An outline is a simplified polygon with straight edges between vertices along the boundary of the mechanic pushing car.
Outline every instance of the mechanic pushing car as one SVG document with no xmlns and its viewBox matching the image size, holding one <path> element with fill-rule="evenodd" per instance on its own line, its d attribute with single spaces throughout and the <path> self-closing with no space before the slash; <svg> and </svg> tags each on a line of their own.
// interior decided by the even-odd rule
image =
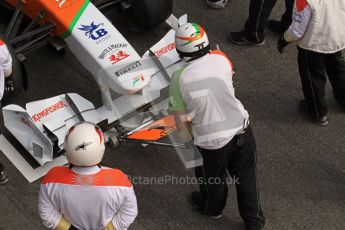
<svg viewBox="0 0 345 230">
<path fill-rule="evenodd" d="M 6 87 L 5 81 L 10 81 L 10 80 L 12 73 L 12 59 L 9 51 L 7 46 L 6 45 L 3 40 L 0 39 L 0 109 L 1 107 L 1 101 L 5 90 L 11 90 L 11 87 Z M 0 161 L 0 186 L 1 184 L 5 184 L 8 182 L 8 178 L 4 170 L 4 166 Z"/>
<path fill-rule="evenodd" d="M 240 214 L 244 221 L 247 230 L 254 230 L 263 229 L 265 221 L 260 205 L 256 167 L 256 147 L 253 133 L 249 125 L 249 115 L 241 103 L 235 96 L 232 82 L 233 68 L 232 63 L 224 53 L 218 50 L 210 51 L 209 41 L 203 27 L 193 23 L 187 23 L 177 29 L 175 38 L 176 48 L 181 58 L 188 63 L 185 68 L 177 71 L 173 74 L 169 91 L 169 108 L 174 114 L 180 136 L 184 141 L 188 141 L 189 131 L 191 129 L 194 143 L 198 148 L 203 158 L 203 166 L 195 169 L 195 173 L 200 185 L 200 192 L 193 192 L 190 197 L 193 206 L 197 208 L 203 214 L 217 219 L 222 217 L 222 212 L 226 204 L 228 190 L 226 181 L 227 169 L 231 176 L 236 178 L 237 199 Z"/>
<path fill-rule="evenodd" d="M 106 168 L 100 165 L 105 150 L 104 137 L 100 128 L 92 123 L 86 122 L 80 122 L 70 128 L 66 135 L 64 144 L 69 167 L 56 167 L 50 170 L 41 183 L 39 198 L 39 213 L 44 225 L 49 228 L 58 230 L 63 229 L 88 229 L 93 230 L 104 229 L 111 230 L 109 229 L 123 230 L 127 229 L 137 216 L 138 211 L 136 197 L 131 183 L 128 178 L 121 170 Z"/>
</svg>

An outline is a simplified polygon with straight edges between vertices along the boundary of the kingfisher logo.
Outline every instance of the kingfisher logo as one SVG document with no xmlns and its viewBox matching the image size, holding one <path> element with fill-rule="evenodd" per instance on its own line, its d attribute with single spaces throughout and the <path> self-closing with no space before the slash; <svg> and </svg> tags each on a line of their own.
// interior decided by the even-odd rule
<svg viewBox="0 0 345 230">
<path fill-rule="evenodd" d="M 154 52 L 155 56 L 159 57 L 167 53 L 176 48 L 175 43 L 170 43 L 172 44 L 169 44 L 166 46 Z"/>
<path fill-rule="evenodd" d="M 126 53 L 123 51 L 118 51 L 117 53 L 110 56 L 109 59 L 112 63 L 113 65 L 126 58 L 130 56 L 130 55 Z"/>
<path fill-rule="evenodd" d="M 102 28 L 104 25 L 104 23 L 96 24 L 94 23 L 96 22 L 93 22 L 89 25 L 81 25 L 80 29 L 79 27 L 78 29 L 85 32 L 84 34 L 90 39 L 91 39 L 97 42 L 95 43 L 98 44 L 104 40 L 108 39 L 111 36 L 109 35 L 108 35 L 108 31 L 106 29 Z M 106 36 L 107 34 L 108 36 Z"/>
<path fill-rule="evenodd" d="M 65 102 L 61 100 L 55 104 L 47 108 L 36 114 L 32 115 L 32 119 L 36 122 L 40 121 L 41 119 L 56 111 L 65 107 L 67 106 L 63 103 Z"/>
</svg>

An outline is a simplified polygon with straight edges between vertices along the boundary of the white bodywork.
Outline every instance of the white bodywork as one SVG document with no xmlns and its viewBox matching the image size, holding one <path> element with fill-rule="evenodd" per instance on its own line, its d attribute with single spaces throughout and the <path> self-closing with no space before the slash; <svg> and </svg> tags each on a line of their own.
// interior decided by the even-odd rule
<svg viewBox="0 0 345 230">
<path fill-rule="evenodd" d="M 103 106 L 96 109 L 92 103 L 75 93 L 70 93 L 43 100 L 28 103 L 24 109 L 16 105 L 9 105 L 3 108 L 4 122 L 7 129 L 36 160 L 41 165 L 54 159 L 54 142 L 59 150 L 63 149 L 64 137 L 69 127 L 82 120 L 89 121 L 97 124 L 105 120 L 110 124 L 115 121 L 119 121 L 124 126 L 133 125 L 131 119 L 121 120 L 125 116 L 131 113 L 133 118 L 143 116 L 135 113 L 135 109 L 148 104 L 161 97 L 161 90 L 168 87 L 172 72 L 184 66 L 176 51 L 174 42 L 175 30 L 171 30 L 154 46 L 141 57 L 103 14 L 93 5 L 89 4 L 70 35 L 66 40 L 70 49 L 78 59 L 94 76 L 102 92 Z M 172 15 L 167 21 L 173 28 L 180 24 L 186 23 L 187 17 L 183 15 L 179 22 Z M 160 111 L 163 107 L 167 108 L 169 102 L 165 101 L 152 106 L 152 111 Z M 139 120 L 135 126 L 140 126 L 143 120 Z M 92 30 L 87 26 L 93 26 Z M 151 53 L 155 54 L 154 59 Z"/>
</svg>

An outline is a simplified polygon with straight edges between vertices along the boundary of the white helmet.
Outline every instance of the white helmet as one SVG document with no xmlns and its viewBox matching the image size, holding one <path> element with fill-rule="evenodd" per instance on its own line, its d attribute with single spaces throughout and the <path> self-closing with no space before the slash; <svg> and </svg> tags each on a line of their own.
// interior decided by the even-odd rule
<svg viewBox="0 0 345 230">
<path fill-rule="evenodd" d="M 206 2 L 210 7 L 218 9 L 223 8 L 224 8 L 228 1 L 229 0 L 206 0 Z"/>
<path fill-rule="evenodd" d="M 91 166 L 96 165 L 100 163 L 103 157 L 105 149 L 104 139 L 103 134 L 100 128 L 96 125 L 92 123 L 88 122 L 80 122 L 71 127 L 67 133 L 65 137 L 64 146 L 66 153 L 67 159 L 71 165 L 80 166 Z"/>
<path fill-rule="evenodd" d="M 208 38 L 204 30 L 200 25 L 193 23 L 187 23 L 177 28 L 175 36 L 175 41 L 176 49 L 179 54 L 183 59 L 187 61 L 192 58 L 195 58 L 203 56 L 209 51 L 210 47 Z"/>
</svg>

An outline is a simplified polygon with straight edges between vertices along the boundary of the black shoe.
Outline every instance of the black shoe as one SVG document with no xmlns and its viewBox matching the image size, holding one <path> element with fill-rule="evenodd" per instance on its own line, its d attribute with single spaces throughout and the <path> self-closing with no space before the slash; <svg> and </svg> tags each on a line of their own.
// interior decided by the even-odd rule
<svg viewBox="0 0 345 230">
<path fill-rule="evenodd" d="M 206 206 L 206 205 L 202 198 L 201 199 L 201 195 L 200 192 L 194 191 L 190 194 L 190 200 L 189 198 L 191 204 L 193 207 L 194 208 L 204 209 Z"/>
<path fill-rule="evenodd" d="M 302 113 L 306 115 L 316 124 L 320 126 L 325 126 L 329 124 L 328 119 L 326 115 L 325 116 L 315 117 L 311 114 L 309 110 L 305 100 L 301 100 L 299 105 L 299 109 Z"/>
<path fill-rule="evenodd" d="M 329 121 L 328 123 L 328 119 L 327 116 L 323 116 L 321 117 L 312 119 L 313 122 L 320 126 L 324 126 L 328 125 Z"/>
<path fill-rule="evenodd" d="M 220 213 L 221 214 L 208 213 L 207 211 L 206 204 L 203 200 L 201 196 L 200 192 L 195 191 L 193 192 L 192 192 L 189 198 L 189 200 L 193 208 L 201 213 L 201 214 L 206 215 L 211 218 L 214 219 L 218 219 L 222 218 L 222 214 Z"/>
<path fill-rule="evenodd" d="M 258 227 L 254 226 L 256 227 L 250 226 L 246 226 L 246 230 L 261 230 L 265 229 L 262 227 Z"/>
<path fill-rule="evenodd" d="M 224 8 L 228 1 L 229 0 L 206 0 L 207 5 L 208 5 L 213 8 L 218 9 Z"/>
<path fill-rule="evenodd" d="M 267 26 L 269 30 L 280 35 L 281 35 L 288 29 L 282 26 L 280 21 L 274 20 L 269 20 Z"/>
<path fill-rule="evenodd" d="M 263 39 L 260 41 L 252 41 L 247 39 L 244 31 L 240 31 L 242 32 L 230 32 L 228 35 L 228 40 L 232 43 L 238 45 L 249 45 L 260 46 L 265 44 L 265 40 Z"/>
<path fill-rule="evenodd" d="M 8 178 L 5 172 L 3 171 L 1 171 L 0 174 L 0 185 L 6 184 L 8 182 Z"/>
</svg>

